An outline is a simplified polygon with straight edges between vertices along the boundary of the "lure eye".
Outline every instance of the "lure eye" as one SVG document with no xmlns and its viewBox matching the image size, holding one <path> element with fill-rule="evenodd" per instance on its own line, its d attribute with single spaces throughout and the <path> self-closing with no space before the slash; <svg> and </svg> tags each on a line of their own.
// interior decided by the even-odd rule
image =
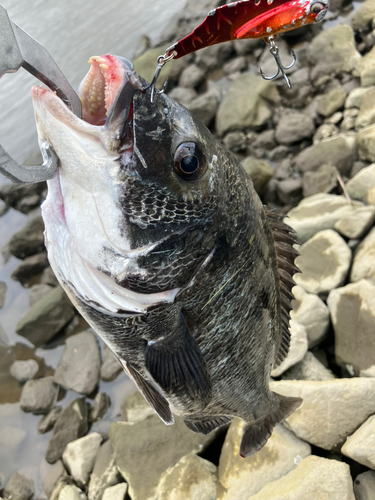
<svg viewBox="0 0 375 500">
<path fill-rule="evenodd" d="M 320 13 L 325 7 L 325 6 L 323 3 L 319 2 L 314 2 L 311 6 L 310 12 L 315 15 Z"/>
<path fill-rule="evenodd" d="M 206 170 L 206 161 L 205 156 L 198 145 L 192 142 L 188 142 L 180 145 L 177 149 L 174 156 L 174 168 L 176 173 L 185 180 L 191 181 L 196 180 L 202 176 Z"/>
</svg>

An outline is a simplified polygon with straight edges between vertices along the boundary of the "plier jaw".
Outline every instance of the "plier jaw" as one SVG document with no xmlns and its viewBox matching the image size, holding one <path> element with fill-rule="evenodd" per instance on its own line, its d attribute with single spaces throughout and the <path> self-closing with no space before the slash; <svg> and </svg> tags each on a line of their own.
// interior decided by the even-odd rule
<svg viewBox="0 0 375 500">
<path fill-rule="evenodd" d="M 82 115 L 82 111 L 80 99 L 71 86 L 46 49 L 17 25 L 11 21 L 5 8 L 0 3 L 0 77 L 7 73 L 16 72 L 21 66 L 56 93 L 80 119 Z M 47 180 L 52 178 L 56 175 L 59 159 L 48 143 L 44 141 L 41 145 L 41 150 L 44 160 L 42 165 L 33 167 L 25 167 L 16 162 L 0 144 L 0 173 L 17 183 L 33 183 Z"/>
</svg>

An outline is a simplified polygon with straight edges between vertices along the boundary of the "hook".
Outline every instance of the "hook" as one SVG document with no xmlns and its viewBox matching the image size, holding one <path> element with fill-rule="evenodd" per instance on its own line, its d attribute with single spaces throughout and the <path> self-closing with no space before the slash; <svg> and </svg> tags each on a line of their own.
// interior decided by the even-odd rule
<svg viewBox="0 0 375 500">
<path fill-rule="evenodd" d="M 151 83 L 145 90 L 151 88 L 151 103 L 154 103 L 154 96 L 157 91 L 160 94 L 165 92 L 167 85 L 168 81 L 165 82 L 161 91 L 156 90 L 156 84 L 159 77 L 162 69 L 167 62 L 171 60 L 175 57 L 175 53 L 171 53 L 173 54 L 167 55 L 165 54 L 158 57 L 157 60 L 157 66 Z"/>
<path fill-rule="evenodd" d="M 273 37 L 269 37 L 266 42 L 271 44 L 269 50 L 276 62 L 278 68 L 276 73 L 272 76 L 266 77 L 260 68 L 260 72 L 263 79 L 268 80 L 273 80 L 281 73 L 289 88 L 291 89 L 292 87 L 291 83 L 288 77 L 285 73 L 286 70 L 291 69 L 295 65 L 296 61 L 296 57 L 294 52 L 292 49 L 291 51 L 293 58 L 292 62 L 288 67 L 284 67 L 280 59 L 279 53 L 279 49 L 275 42 Z"/>
</svg>

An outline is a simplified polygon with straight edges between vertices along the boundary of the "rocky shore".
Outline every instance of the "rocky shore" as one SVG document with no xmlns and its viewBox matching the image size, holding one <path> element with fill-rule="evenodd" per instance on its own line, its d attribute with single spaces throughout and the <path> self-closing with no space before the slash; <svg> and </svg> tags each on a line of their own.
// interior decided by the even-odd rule
<svg viewBox="0 0 375 500">
<path fill-rule="evenodd" d="M 106 389 L 123 371 L 115 358 L 78 315 L 57 282 L 47 261 L 39 207 L 46 195 L 46 184 L 0 186 L 0 217 L 12 209 L 27 214 L 26 224 L 1 248 L 5 261 L 12 256 L 20 260 L 11 277 L 29 290 L 30 308 L 17 322 L 16 333 L 29 346 L 19 355 L 19 347 L 10 345 L 0 323 L 0 422 L 3 409 L 18 403 L 19 411 L 39 415 L 38 428 L 45 461 L 37 464 L 44 491 L 40 489 L 25 467 L 4 474 L 0 463 L 0 497 L 6 500 L 45 498 L 55 500 L 298 500 L 302 499 L 375 500 L 375 44 L 375 0 L 353 5 L 340 0 L 334 0 L 324 23 L 293 31 L 277 40 L 282 62 L 289 63 L 291 47 L 299 60 L 289 75 L 294 88 L 288 89 L 283 80 L 265 81 L 258 75 L 260 66 L 266 75 L 274 73 L 274 62 L 263 41 L 247 40 L 214 46 L 165 66 L 159 84 L 168 78 L 168 94 L 194 112 L 242 163 L 265 204 L 284 213 L 298 236 L 300 255 L 295 262 L 302 272 L 297 275 L 291 323 L 292 342 L 288 358 L 272 374 L 271 389 L 277 393 L 304 398 L 301 407 L 276 429 L 267 444 L 259 453 L 244 460 L 238 456 L 242 422 L 237 421 L 207 436 L 190 432 L 178 418 L 174 426 L 165 426 L 136 391 L 125 398 L 119 392 L 110 395 Z M 153 48 L 144 36 L 135 61 L 135 69 L 151 81 L 157 56 L 172 42 L 191 31 L 219 1 L 188 2 L 185 11 L 171 22 L 158 46 Z M 26 432 L 15 424 L 11 427 L 0 427 L 0 448 L 11 458 L 25 439 Z M 55 369 L 50 367 L 41 354 L 55 345 L 63 345 Z M 13 299 L 7 283 L 0 281 L 0 310 Z M 122 409 L 106 425 L 99 425 L 114 406 Z"/>
</svg>

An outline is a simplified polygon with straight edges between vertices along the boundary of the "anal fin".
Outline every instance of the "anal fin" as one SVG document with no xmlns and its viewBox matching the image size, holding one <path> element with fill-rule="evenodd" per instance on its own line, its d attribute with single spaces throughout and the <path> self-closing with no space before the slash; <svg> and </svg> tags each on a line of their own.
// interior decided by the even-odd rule
<svg viewBox="0 0 375 500">
<path fill-rule="evenodd" d="M 210 419 L 203 419 L 199 421 L 184 420 L 185 426 L 194 432 L 199 433 L 206 435 L 213 431 L 217 428 L 227 424 L 232 421 L 232 417 L 222 416 L 217 416 Z"/>
</svg>

